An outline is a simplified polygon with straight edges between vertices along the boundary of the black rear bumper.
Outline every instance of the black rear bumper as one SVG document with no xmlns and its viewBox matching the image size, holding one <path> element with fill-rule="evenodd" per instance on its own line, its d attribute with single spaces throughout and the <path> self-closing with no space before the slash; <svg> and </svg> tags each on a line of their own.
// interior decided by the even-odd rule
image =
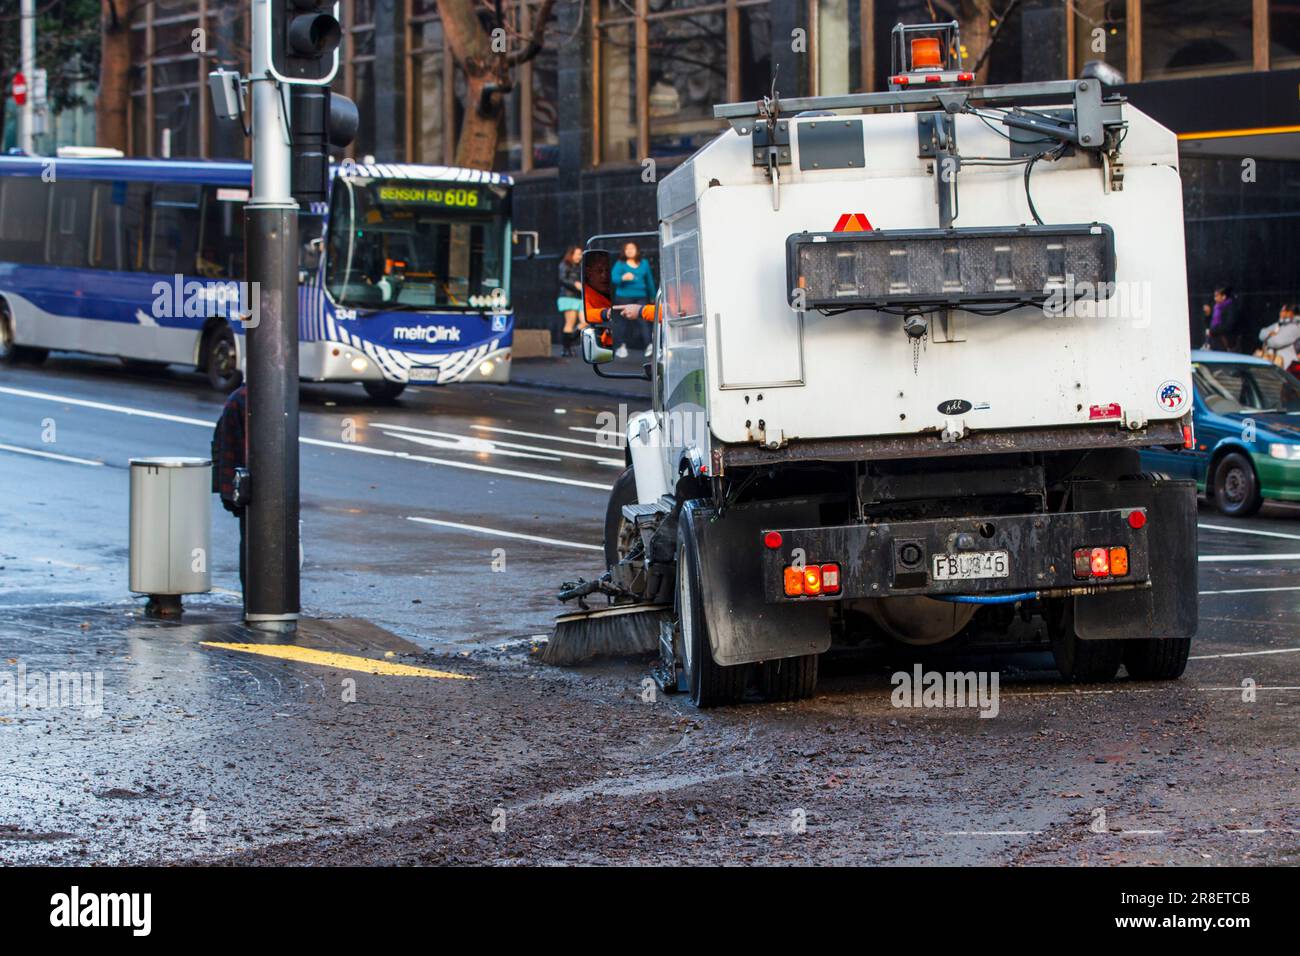
<svg viewBox="0 0 1300 956">
<path fill-rule="evenodd" d="M 987 595 L 1048 592 L 1061 595 L 1150 587 L 1147 509 L 1126 507 L 1091 511 L 980 516 L 807 528 L 773 528 L 782 536 L 779 548 L 767 547 L 764 536 L 754 543 L 763 550 L 764 591 L 767 602 L 778 603 L 926 595 Z M 936 576 L 936 558 L 971 552 L 1006 552 L 1006 576 L 954 580 Z M 801 563 L 805 565 L 836 563 L 840 569 L 840 592 L 828 595 L 788 597 L 784 587 L 784 568 Z M 1123 576 L 1081 577 L 1075 575 L 1072 557 L 1077 548 L 1127 548 L 1128 570 Z"/>
</svg>

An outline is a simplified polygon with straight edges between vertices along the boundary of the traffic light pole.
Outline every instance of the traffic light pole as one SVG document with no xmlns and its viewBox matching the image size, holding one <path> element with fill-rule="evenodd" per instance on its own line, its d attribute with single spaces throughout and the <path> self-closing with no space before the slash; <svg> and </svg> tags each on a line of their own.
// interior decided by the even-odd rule
<svg viewBox="0 0 1300 956">
<path fill-rule="evenodd" d="M 257 320 L 247 331 L 248 433 L 248 468 L 252 486 L 247 520 L 245 605 L 245 622 L 258 629 L 283 632 L 295 630 L 300 607 L 299 554 L 299 381 L 297 288 L 298 280 L 298 206 L 291 193 L 288 93 L 269 74 L 272 39 L 267 28 L 267 3 L 276 0 L 253 0 L 251 24 L 252 194 L 246 206 L 245 225 L 248 276 L 258 303 Z"/>
</svg>

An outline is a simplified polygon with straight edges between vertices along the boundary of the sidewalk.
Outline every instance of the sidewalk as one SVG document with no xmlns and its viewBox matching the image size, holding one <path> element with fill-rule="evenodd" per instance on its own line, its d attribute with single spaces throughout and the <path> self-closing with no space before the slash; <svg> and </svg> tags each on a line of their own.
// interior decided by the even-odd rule
<svg viewBox="0 0 1300 956">
<path fill-rule="evenodd" d="M 552 358 L 534 358 L 514 359 L 512 363 L 510 385 L 577 392 L 605 396 L 649 405 L 651 394 L 651 382 L 638 379 L 608 379 L 598 376 L 592 366 L 587 365 L 579 355 L 567 358 L 559 358 L 560 348 L 555 345 Z M 647 359 L 639 353 L 601 367 L 603 371 L 639 372 Z"/>
</svg>

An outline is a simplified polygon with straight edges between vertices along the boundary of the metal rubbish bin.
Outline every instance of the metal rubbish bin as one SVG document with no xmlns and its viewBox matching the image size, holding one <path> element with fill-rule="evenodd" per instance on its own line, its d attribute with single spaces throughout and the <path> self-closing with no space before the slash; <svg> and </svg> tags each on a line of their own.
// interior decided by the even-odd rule
<svg viewBox="0 0 1300 956">
<path fill-rule="evenodd" d="M 163 615 L 180 613 L 180 595 L 210 591 L 211 461 L 203 458 L 160 457 L 130 459 L 130 507 L 129 590 L 150 596 L 149 612 Z"/>
</svg>

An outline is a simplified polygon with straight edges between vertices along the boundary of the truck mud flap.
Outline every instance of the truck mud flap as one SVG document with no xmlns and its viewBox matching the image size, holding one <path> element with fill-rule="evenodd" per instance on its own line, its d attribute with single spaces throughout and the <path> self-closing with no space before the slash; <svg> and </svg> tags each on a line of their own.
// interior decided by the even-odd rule
<svg viewBox="0 0 1300 956">
<path fill-rule="evenodd" d="M 1196 633 L 1198 622 L 1197 502 L 1195 482 L 1188 480 L 1135 479 L 1116 482 L 1082 481 L 1073 486 L 1073 506 L 1082 509 L 1103 509 L 1121 507 L 1146 507 L 1151 589 L 1074 598 L 1075 632 L 1082 639 L 1190 638 Z"/>
<path fill-rule="evenodd" d="M 732 507 L 719 519 L 712 508 L 701 502 L 687 502 L 681 520 L 690 520 L 699 548 L 705 612 L 714 661 L 725 666 L 825 652 L 830 646 L 829 608 L 824 604 L 770 604 L 765 601 L 760 537 L 762 529 L 777 524 L 816 524 L 819 518 L 816 505 L 784 501 L 770 505 L 761 502 Z"/>
</svg>

